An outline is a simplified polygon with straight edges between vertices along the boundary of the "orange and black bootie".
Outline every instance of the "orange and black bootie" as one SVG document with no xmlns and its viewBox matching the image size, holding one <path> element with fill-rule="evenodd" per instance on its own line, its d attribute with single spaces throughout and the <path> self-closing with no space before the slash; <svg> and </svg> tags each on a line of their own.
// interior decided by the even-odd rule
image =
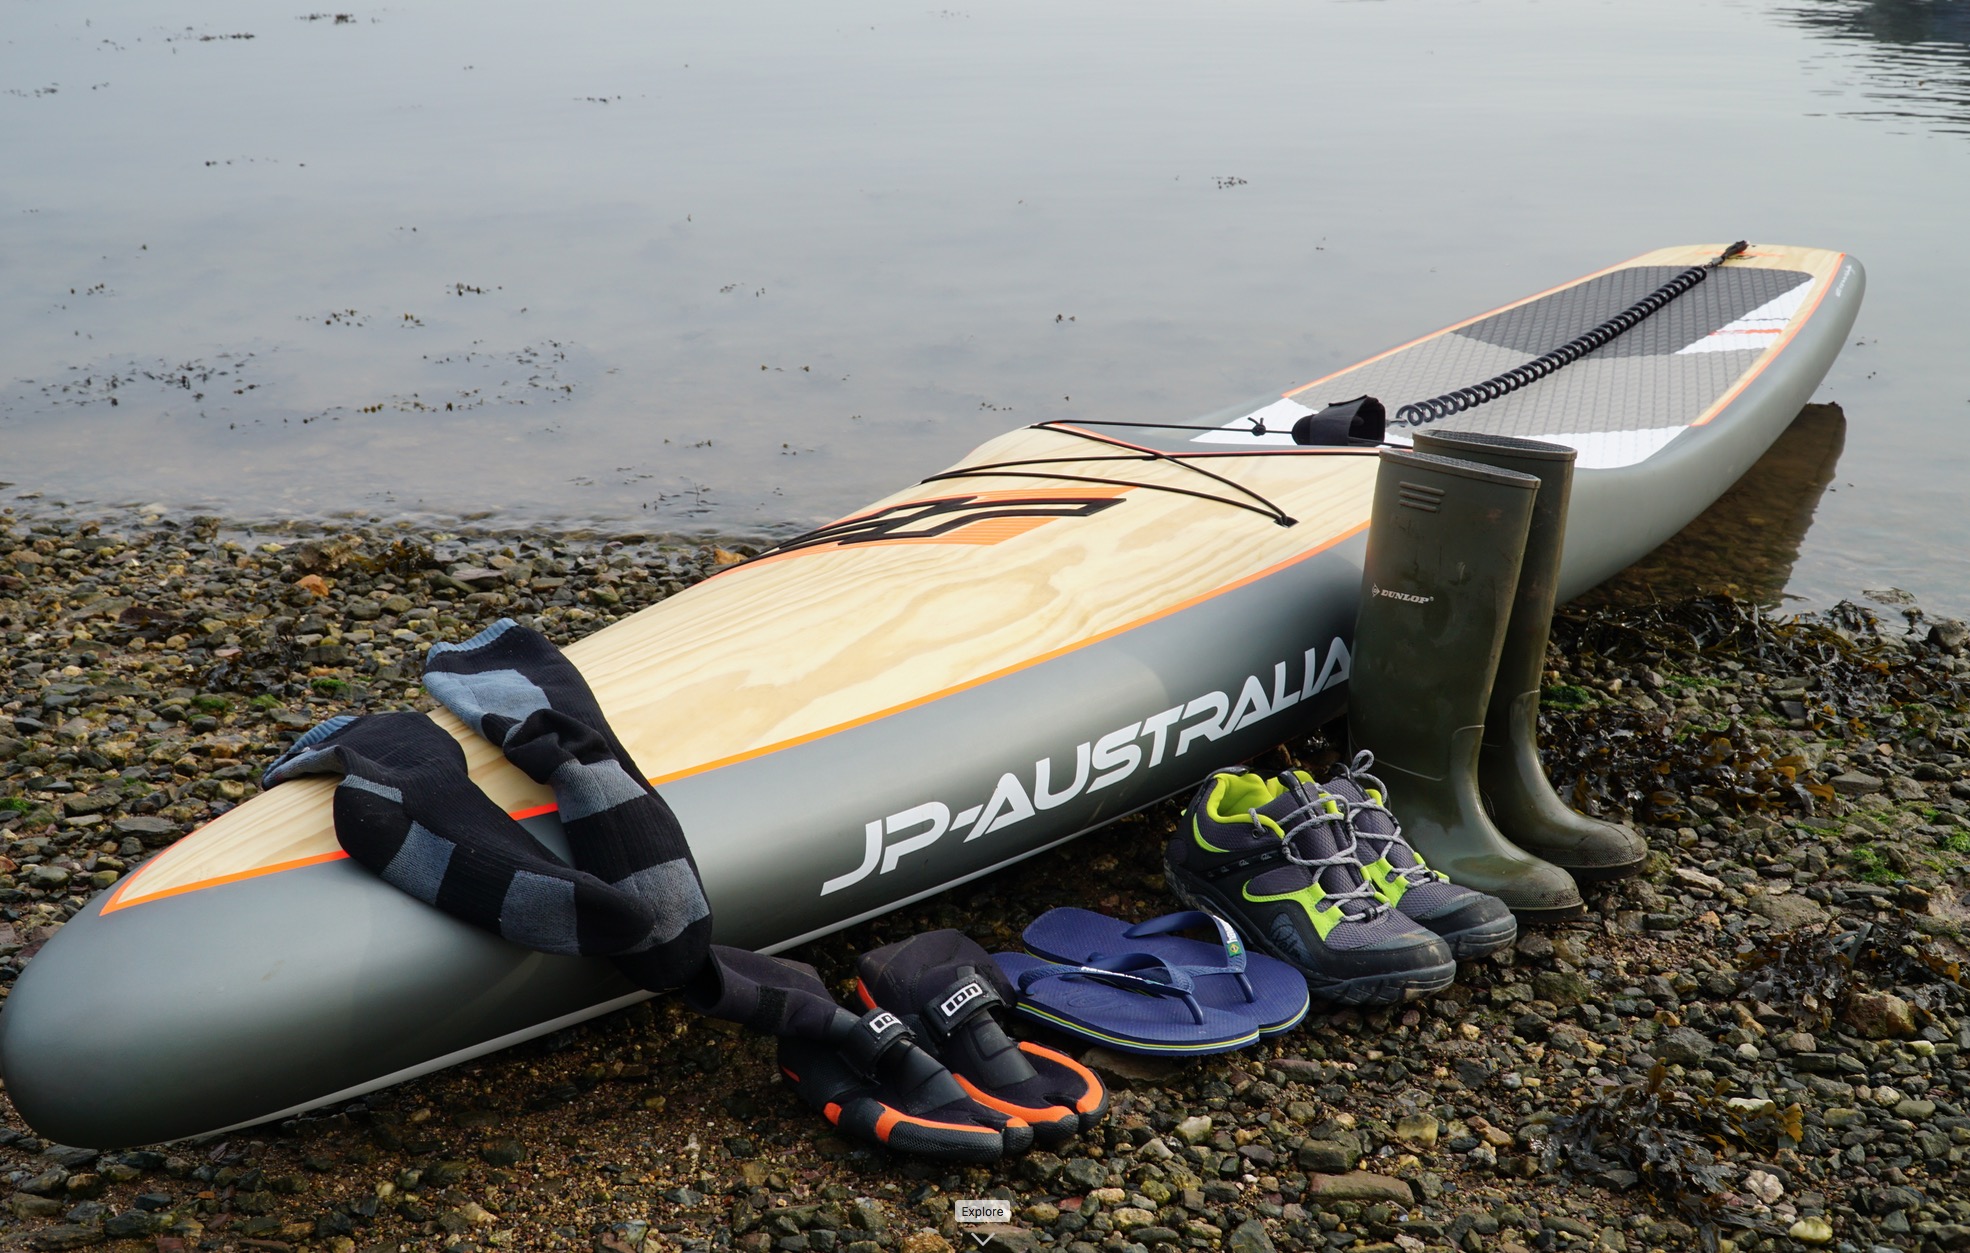
<svg viewBox="0 0 1970 1253">
<path fill-rule="evenodd" d="M 844 1133 L 903 1153 L 965 1163 L 989 1163 L 1026 1152 L 1033 1142 L 1033 1131 L 1020 1121 L 973 1100 L 942 1064 L 918 1047 L 898 1015 L 881 1011 L 858 1017 L 837 1003 L 812 966 L 793 960 L 713 944 L 709 961 L 685 990 L 687 1000 L 700 1011 L 779 1038 L 778 1065 L 801 1099 Z"/>
<path fill-rule="evenodd" d="M 1017 997 L 985 950 L 960 932 L 940 929 L 870 951 L 858 960 L 858 996 L 873 1011 L 887 1011 L 902 1018 L 973 1100 L 1028 1125 L 1041 1144 L 1056 1145 L 1098 1124 L 1107 1110 L 1107 1090 L 1091 1070 L 1058 1051 L 1010 1038 L 992 1011 L 1010 1006 Z"/>
<path fill-rule="evenodd" d="M 918 1047 L 898 1014 L 878 1010 L 856 1018 L 844 1009 L 828 1042 L 787 1035 L 780 1040 L 779 1067 L 801 1098 L 846 1134 L 912 1155 L 980 1165 L 1023 1154 L 1033 1145 L 1034 1131 L 1023 1122 L 973 1100 L 944 1065 Z"/>
</svg>

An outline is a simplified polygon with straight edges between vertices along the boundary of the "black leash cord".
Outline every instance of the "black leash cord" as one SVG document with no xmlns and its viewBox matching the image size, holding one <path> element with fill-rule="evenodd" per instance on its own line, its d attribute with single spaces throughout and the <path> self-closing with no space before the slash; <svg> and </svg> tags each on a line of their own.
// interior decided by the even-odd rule
<svg viewBox="0 0 1970 1253">
<path fill-rule="evenodd" d="M 1457 414 L 1505 396 L 1547 376 L 1614 340 L 1700 283 L 1725 262 L 1744 253 L 1750 245 L 1741 239 L 1709 262 L 1684 271 L 1641 300 L 1565 344 L 1519 366 L 1484 381 L 1424 401 L 1403 405 L 1396 411 L 1395 420 L 1416 427 Z"/>
</svg>

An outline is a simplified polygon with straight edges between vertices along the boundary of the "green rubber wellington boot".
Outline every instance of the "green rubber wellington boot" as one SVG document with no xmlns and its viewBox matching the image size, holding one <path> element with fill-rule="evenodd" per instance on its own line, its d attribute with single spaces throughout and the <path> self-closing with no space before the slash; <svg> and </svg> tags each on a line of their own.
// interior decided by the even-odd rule
<svg viewBox="0 0 1970 1253">
<path fill-rule="evenodd" d="M 1388 789 L 1387 802 L 1412 846 L 1453 882 L 1501 898 L 1521 920 L 1536 922 L 1569 917 L 1585 910 L 1575 882 L 1565 871 L 1530 855 L 1507 840 L 1486 814 L 1477 786 L 1477 769 L 1486 709 L 1518 582 L 1520 560 L 1540 480 L 1517 472 L 1397 449 L 1382 450 L 1369 532 L 1349 683 L 1348 720 L 1353 750 L 1370 749 Z"/>
<path fill-rule="evenodd" d="M 1535 503 L 1506 635 L 1487 711 L 1478 772 L 1479 788 L 1499 829 L 1520 848 L 1567 870 L 1579 881 L 1600 881 L 1632 876 L 1643 868 L 1648 851 L 1647 842 L 1629 827 L 1579 814 L 1561 800 L 1544 772 L 1538 751 L 1537 715 L 1560 566 L 1575 450 L 1561 445 L 1469 432 L 1419 432 L 1414 439 L 1415 450 L 1534 475 L 1542 480 Z"/>
</svg>

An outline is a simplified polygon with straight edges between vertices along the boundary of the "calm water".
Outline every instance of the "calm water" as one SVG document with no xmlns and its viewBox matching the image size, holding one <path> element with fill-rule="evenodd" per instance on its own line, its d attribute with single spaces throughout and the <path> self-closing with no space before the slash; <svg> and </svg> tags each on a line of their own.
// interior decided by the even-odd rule
<svg viewBox="0 0 1970 1253">
<path fill-rule="evenodd" d="M 1824 475 L 1766 475 L 1774 499 L 1712 516 L 1721 563 L 1733 528 L 1802 530 L 1758 545 L 1790 596 L 1809 604 L 1897 585 L 1937 610 L 1970 614 L 1970 513 L 1964 506 L 1970 367 L 1962 293 L 1970 281 L 1970 4 L 1896 2 L 1561 4 L 1512 0 L 1248 4 L 734 5 L 403 3 L 342 13 L 209 1 L 162 19 L 156 5 L 12 0 L 0 29 L 0 396 L 0 504 L 145 504 L 255 518 L 343 516 L 782 534 L 851 509 L 1017 423 L 1064 415 L 1182 418 L 1310 378 L 1450 321 L 1659 245 L 1746 237 L 1847 249 L 1870 267 L 1870 294 L 1854 339 L 1817 397 L 1843 407 Z"/>
</svg>

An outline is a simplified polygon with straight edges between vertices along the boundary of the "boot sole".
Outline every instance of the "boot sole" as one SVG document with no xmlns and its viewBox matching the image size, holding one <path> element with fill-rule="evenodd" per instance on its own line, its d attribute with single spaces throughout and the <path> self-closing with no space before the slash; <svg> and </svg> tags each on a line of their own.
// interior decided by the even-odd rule
<svg viewBox="0 0 1970 1253">
<path fill-rule="evenodd" d="M 902 1153 L 958 1163 L 988 1165 L 1022 1154 L 1033 1144 L 1033 1129 L 1017 1121 L 1002 1129 L 937 1121 L 912 1115 L 883 1101 L 871 1091 L 869 1081 L 849 1070 L 824 1046 L 782 1042 L 779 1069 L 802 1101 L 848 1135 Z"/>
<path fill-rule="evenodd" d="M 1310 969 L 1274 944 L 1261 930 L 1242 921 L 1238 912 L 1220 900 L 1213 892 L 1186 880 L 1181 871 L 1165 858 L 1165 880 L 1173 894 L 1188 907 L 1214 913 L 1232 923 L 1246 943 L 1293 967 L 1306 977 L 1312 997 L 1342 1007 L 1390 1005 L 1420 999 L 1449 988 L 1457 976 L 1455 959 L 1441 966 L 1363 976 L 1341 980 Z"/>
<path fill-rule="evenodd" d="M 1544 908 L 1525 908 L 1513 907 L 1511 911 L 1520 924 L 1540 926 L 1556 924 L 1586 915 L 1587 907 L 1584 902 L 1574 905 Z"/>
<path fill-rule="evenodd" d="M 1568 866 L 1558 862 L 1552 863 L 1560 866 L 1579 883 L 1598 883 L 1615 881 L 1636 876 L 1643 872 L 1647 861 L 1645 857 L 1632 862 L 1606 866 L 1580 867 Z"/>
</svg>

